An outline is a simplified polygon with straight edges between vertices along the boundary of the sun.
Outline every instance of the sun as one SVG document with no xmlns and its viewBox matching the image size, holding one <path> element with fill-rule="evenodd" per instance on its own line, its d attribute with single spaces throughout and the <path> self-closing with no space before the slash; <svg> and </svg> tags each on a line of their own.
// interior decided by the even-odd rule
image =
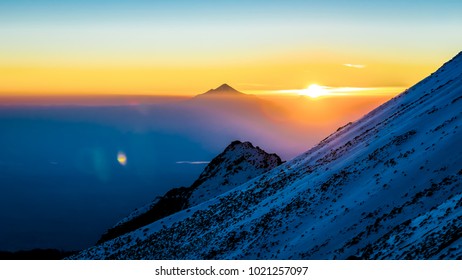
<svg viewBox="0 0 462 280">
<path fill-rule="evenodd" d="M 328 91 L 325 87 L 315 84 L 311 84 L 308 88 L 301 90 L 300 93 L 302 95 L 308 96 L 312 98 L 317 98 L 321 96 L 325 95 L 329 92 Z"/>
</svg>

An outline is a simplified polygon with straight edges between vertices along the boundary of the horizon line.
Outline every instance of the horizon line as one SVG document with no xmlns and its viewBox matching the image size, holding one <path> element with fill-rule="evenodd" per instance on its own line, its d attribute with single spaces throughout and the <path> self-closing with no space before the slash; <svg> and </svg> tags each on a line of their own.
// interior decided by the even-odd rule
<svg viewBox="0 0 462 280">
<path fill-rule="evenodd" d="M 152 97 L 163 97 L 167 98 L 182 97 L 184 98 L 197 96 L 204 93 L 162 93 L 158 92 L 140 93 L 119 93 L 109 92 L 107 93 L 103 92 L 93 93 L 81 92 L 83 93 L 71 92 L 47 93 L 39 92 L 35 93 L 31 92 L 0 92 L 0 98 L 21 98 L 19 99 L 28 98 L 76 98 L 76 97 L 88 99 L 92 98 L 111 97 L 143 97 L 147 98 Z M 359 95 L 364 96 L 368 94 L 356 94 L 360 92 L 383 91 L 385 95 L 391 94 L 389 91 L 404 90 L 410 87 L 408 86 L 384 86 L 362 87 L 340 86 L 327 86 L 323 85 L 321 86 L 333 94 L 329 94 L 327 95 L 336 96 L 340 96 Z M 300 88 L 296 89 L 239 89 L 242 93 L 250 95 L 300 95 L 299 92 L 304 90 L 307 88 Z M 369 94 L 371 95 L 377 95 L 375 94 Z"/>
</svg>

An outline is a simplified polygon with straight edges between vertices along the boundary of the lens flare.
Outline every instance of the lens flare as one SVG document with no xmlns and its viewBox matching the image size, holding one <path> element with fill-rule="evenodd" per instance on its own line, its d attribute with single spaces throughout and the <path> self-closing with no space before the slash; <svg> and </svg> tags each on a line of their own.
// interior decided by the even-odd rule
<svg viewBox="0 0 462 280">
<path fill-rule="evenodd" d="M 125 153 L 121 151 L 119 151 L 117 155 L 117 161 L 118 161 L 120 165 L 125 166 L 126 166 L 127 162 L 127 158 Z"/>
</svg>

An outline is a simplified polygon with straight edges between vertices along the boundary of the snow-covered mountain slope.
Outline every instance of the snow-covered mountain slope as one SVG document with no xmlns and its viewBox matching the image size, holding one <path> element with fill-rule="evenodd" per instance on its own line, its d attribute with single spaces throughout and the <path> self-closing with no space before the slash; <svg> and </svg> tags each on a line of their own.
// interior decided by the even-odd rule
<svg viewBox="0 0 462 280">
<path fill-rule="evenodd" d="M 400 95 L 374 110 L 358 121 L 341 128 L 307 152 L 288 162 L 217 197 L 148 225 L 135 231 L 81 252 L 73 257 L 77 259 L 340 259 L 355 258 L 378 259 L 456 259 L 462 257 L 462 104 L 462 52 L 436 72 Z"/>
<path fill-rule="evenodd" d="M 254 147 L 250 142 L 246 142 L 234 141 L 220 154 L 213 159 L 205 168 L 196 181 L 189 187 L 185 187 L 175 188 L 167 192 L 164 196 L 158 197 L 150 203 L 134 211 L 128 216 L 120 221 L 103 235 L 100 242 L 106 241 L 139 228 L 153 222 L 187 208 L 194 206 L 226 192 L 282 164 L 280 157 L 275 154 L 269 154 L 258 147 Z"/>
</svg>

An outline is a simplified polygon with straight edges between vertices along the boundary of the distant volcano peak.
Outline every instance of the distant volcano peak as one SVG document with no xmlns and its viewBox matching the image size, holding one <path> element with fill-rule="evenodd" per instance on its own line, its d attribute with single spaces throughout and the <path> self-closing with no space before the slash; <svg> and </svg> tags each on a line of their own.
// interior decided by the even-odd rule
<svg viewBox="0 0 462 280">
<path fill-rule="evenodd" d="M 220 86 L 214 89 L 210 89 L 210 90 L 204 93 L 205 94 L 210 95 L 214 94 L 213 95 L 217 94 L 224 95 L 245 94 L 243 93 L 238 91 L 226 83 L 225 83 Z"/>
<path fill-rule="evenodd" d="M 214 90 L 221 91 L 230 91 L 228 90 L 236 91 L 235 89 L 230 86 L 226 83 L 223 84 Z"/>
</svg>

